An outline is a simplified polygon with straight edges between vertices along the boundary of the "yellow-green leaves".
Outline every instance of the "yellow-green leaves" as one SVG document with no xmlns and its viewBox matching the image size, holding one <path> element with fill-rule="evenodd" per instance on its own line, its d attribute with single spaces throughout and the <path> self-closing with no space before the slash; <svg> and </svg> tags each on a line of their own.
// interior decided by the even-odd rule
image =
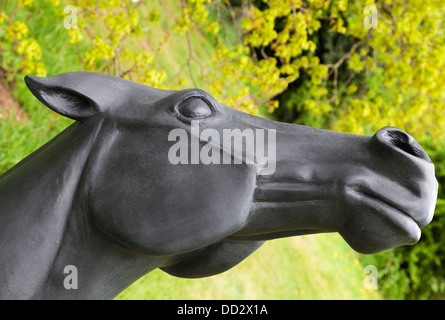
<svg viewBox="0 0 445 320">
<path fill-rule="evenodd" d="M 20 57 L 20 63 L 15 67 L 17 71 L 30 74 L 34 74 L 38 76 L 46 76 L 46 67 L 40 60 L 42 56 L 40 46 L 36 39 L 28 37 L 30 32 L 28 27 L 25 22 L 13 19 L 14 17 L 14 13 L 9 16 L 1 10 L 0 15 L 0 30 L 4 29 L 6 30 L 0 38 L 0 43 L 3 42 L 10 45 L 6 47 L 14 54 Z M 32 5 L 33 1 L 26 0 L 17 2 L 18 8 Z"/>
<path fill-rule="evenodd" d="M 360 72 L 364 70 L 365 67 L 363 62 L 362 62 L 361 58 L 357 53 L 353 53 L 351 57 L 348 62 L 348 65 L 351 70 L 356 72 Z"/>
<path fill-rule="evenodd" d="M 41 59 L 41 52 L 40 47 L 38 43 L 35 39 L 31 38 L 27 39 L 24 39 L 20 41 L 17 48 L 17 52 L 24 55 L 25 59 L 30 60 L 37 60 Z"/>
<path fill-rule="evenodd" d="M 6 28 L 6 32 L 5 39 L 8 40 L 15 40 L 13 39 L 19 40 L 27 36 L 29 32 L 29 30 L 27 26 L 24 22 L 20 21 L 15 21 Z"/>
<path fill-rule="evenodd" d="M 2 11 L 0 11 L 0 25 L 1 25 L 6 21 L 7 21 L 9 17 Z"/>
<path fill-rule="evenodd" d="M 34 0 L 18 0 L 18 6 L 21 7 L 29 6 L 33 4 Z"/>
<path fill-rule="evenodd" d="M 83 34 L 82 34 L 78 28 L 76 29 L 73 28 L 68 30 L 68 43 L 71 44 L 75 44 L 81 42 L 84 38 Z"/>
</svg>

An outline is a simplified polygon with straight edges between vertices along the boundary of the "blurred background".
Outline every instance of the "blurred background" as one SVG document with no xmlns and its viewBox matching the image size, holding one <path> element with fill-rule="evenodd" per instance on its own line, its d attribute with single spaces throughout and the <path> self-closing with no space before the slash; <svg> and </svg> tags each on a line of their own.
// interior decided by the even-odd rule
<svg viewBox="0 0 445 320">
<path fill-rule="evenodd" d="M 48 76 L 71 71 L 93 71 L 106 73 L 155 87 L 170 89 L 201 88 L 226 105 L 258 116 L 330 130 L 369 135 L 385 126 L 395 126 L 406 131 L 417 139 L 435 163 L 439 186 L 439 197 L 433 222 L 423 229 L 421 241 L 416 245 L 403 247 L 372 255 L 354 253 L 338 234 L 313 235 L 270 241 L 238 266 L 221 275 L 195 280 L 177 279 L 157 270 L 145 276 L 119 295 L 118 299 L 445 299 L 445 226 L 445 8 L 442 0 L 421 1 L 275 0 L 78 0 L 0 0 L 0 175 L 67 127 L 72 121 L 52 112 L 41 104 L 26 88 L 23 79 L 26 74 Z M 366 285 L 371 276 L 366 265 L 376 266 L 378 290 Z"/>
</svg>

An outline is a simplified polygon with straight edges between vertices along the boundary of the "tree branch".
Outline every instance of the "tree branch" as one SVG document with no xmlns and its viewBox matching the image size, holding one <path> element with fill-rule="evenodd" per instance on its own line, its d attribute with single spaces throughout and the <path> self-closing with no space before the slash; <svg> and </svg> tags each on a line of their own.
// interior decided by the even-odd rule
<svg viewBox="0 0 445 320">
<path fill-rule="evenodd" d="M 329 79 L 336 70 L 344 63 L 346 59 L 350 58 L 355 51 L 356 51 L 358 47 L 365 43 L 369 38 L 370 36 L 370 32 L 368 32 L 365 37 L 361 40 L 355 43 L 348 52 L 341 57 L 335 64 L 329 64 L 327 65 L 330 69 L 327 79 Z"/>
</svg>

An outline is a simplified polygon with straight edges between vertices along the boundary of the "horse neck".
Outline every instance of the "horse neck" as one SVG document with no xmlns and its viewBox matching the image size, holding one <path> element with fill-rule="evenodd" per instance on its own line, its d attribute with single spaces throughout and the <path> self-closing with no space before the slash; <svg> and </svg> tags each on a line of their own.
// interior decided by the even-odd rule
<svg viewBox="0 0 445 320">
<path fill-rule="evenodd" d="M 1 250 L 0 261 L 0 297 L 32 298 L 46 280 L 59 251 L 64 237 L 72 207 L 83 169 L 100 126 L 76 122 L 52 140 L 19 163 L 0 177 L 0 246 Z"/>
<path fill-rule="evenodd" d="M 159 258 L 149 257 L 130 251 L 115 244 L 101 235 L 90 222 L 87 204 L 88 193 L 87 170 L 91 150 L 100 139 L 97 138 L 103 124 L 92 124 L 76 122 L 44 146 L 26 158 L 0 177 L 0 299 L 65 299 L 112 298 L 143 275 L 159 266 L 169 263 L 172 258 Z M 66 277 L 74 276 L 74 270 L 78 281 L 78 286 L 65 286 Z"/>
</svg>

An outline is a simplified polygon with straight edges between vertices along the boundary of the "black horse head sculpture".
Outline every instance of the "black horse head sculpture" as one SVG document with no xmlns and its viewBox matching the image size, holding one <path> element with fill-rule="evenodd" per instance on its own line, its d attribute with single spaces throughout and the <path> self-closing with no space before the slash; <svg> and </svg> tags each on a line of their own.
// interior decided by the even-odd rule
<svg viewBox="0 0 445 320">
<path fill-rule="evenodd" d="M 418 242 L 421 229 L 432 220 L 437 194 L 437 183 L 432 162 L 416 141 L 407 133 L 392 127 L 383 128 L 372 137 L 333 132 L 271 121 L 243 113 L 219 103 L 204 91 L 195 89 L 180 91 L 160 90 L 104 74 L 77 72 L 43 78 L 27 76 L 25 80 L 32 93 L 44 104 L 56 112 L 77 121 L 45 145 L 30 155 L 0 177 L 0 297 L 4 299 L 56 299 L 112 298 L 140 277 L 156 268 L 178 277 L 203 277 L 220 273 L 238 264 L 269 239 L 322 232 L 338 232 L 358 252 L 371 253 Z M 78 273 L 78 289 L 67 289 L 64 284 L 66 266 L 74 266 Z"/>
</svg>

